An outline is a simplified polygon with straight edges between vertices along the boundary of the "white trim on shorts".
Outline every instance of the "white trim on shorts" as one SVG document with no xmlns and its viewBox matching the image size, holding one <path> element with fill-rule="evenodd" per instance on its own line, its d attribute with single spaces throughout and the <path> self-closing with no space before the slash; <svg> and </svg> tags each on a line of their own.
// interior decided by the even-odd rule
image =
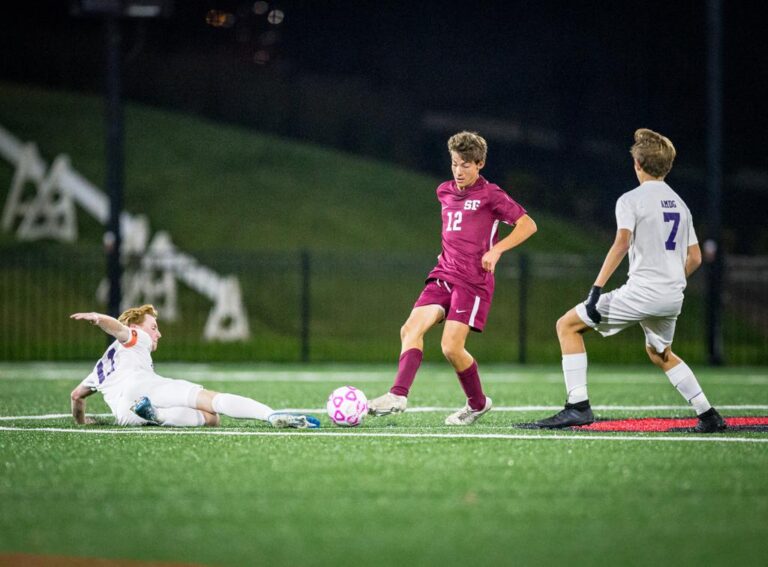
<svg viewBox="0 0 768 567">
<path fill-rule="evenodd" d="M 474 327 L 475 319 L 477 313 L 480 305 L 481 299 L 479 296 L 475 296 L 475 299 L 472 311 L 469 320 L 468 324 L 470 327 Z"/>
</svg>

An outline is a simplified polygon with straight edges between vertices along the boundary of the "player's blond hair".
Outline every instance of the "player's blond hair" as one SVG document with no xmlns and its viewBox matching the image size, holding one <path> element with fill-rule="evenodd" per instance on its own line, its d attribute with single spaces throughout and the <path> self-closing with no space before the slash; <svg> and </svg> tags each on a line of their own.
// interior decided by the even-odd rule
<svg viewBox="0 0 768 567">
<path fill-rule="evenodd" d="M 127 326 L 134 324 L 138 325 L 142 324 L 146 315 L 151 315 L 157 319 L 158 314 L 154 306 L 150 304 L 146 304 L 141 306 L 128 309 L 121 314 L 118 319 L 119 322 Z"/>
<path fill-rule="evenodd" d="M 476 163 L 485 162 L 487 154 L 487 143 L 485 139 L 475 132 L 463 131 L 454 135 L 449 139 L 447 144 L 449 151 L 458 153 L 461 158 L 468 162 L 472 162 Z"/>
<path fill-rule="evenodd" d="M 666 137 L 654 131 L 644 128 L 635 131 L 634 137 L 635 141 L 634 145 L 630 148 L 630 153 L 644 171 L 649 175 L 656 178 L 662 178 L 666 176 L 671 169 L 676 155 L 676 151 L 671 141 Z"/>
</svg>

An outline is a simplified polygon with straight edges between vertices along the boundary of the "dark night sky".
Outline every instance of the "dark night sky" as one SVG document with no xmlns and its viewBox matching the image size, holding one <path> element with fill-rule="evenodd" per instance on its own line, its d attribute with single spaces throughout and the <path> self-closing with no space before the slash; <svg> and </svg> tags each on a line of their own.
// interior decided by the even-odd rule
<svg viewBox="0 0 768 567">
<path fill-rule="evenodd" d="M 555 131 L 570 137 L 603 141 L 625 153 L 636 127 L 647 126 L 667 134 L 678 146 L 679 162 L 703 170 L 706 162 L 707 105 L 706 88 L 707 27 L 706 0 L 647 0 L 641 3 L 594 1 L 489 1 L 481 2 L 389 0 L 385 1 L 284 0 L 269 3 L 269 9 L 281 9 L 286 16 L 278 26 L 267 23 L 266 16 L 253 14 L 254 1 L 177 0 L 171 19 L 125 25 L 127 71 L 163 54 L 187 58 L 193 66 L 198 57 L 219 58 L 223 67 L 234 61 L 248 65 L 248 72 L 287 76 L 320 76 L 361 83 L 372 92 L 397 93 L 391 100 L 406 100 L 422 113 L 432 112 L 526 124 Z M 67 1 L 28 0 L 5 7 L 0 32 L 0 78 L 98 92 L 103 87 L 102 31 L 98 20 L 70 18 Z M 723 2 L 724 148 L 726 177 L 748 175 L 765 203 L 768 198 L 768 165 L 762 141 L 768 126 L 764 105 L 768 94 L 768 51 L 758 1 L 732 0 Z M 210 8 L 232 13 L 236 21 L 232 27 L 214 28 L 205 22 Z M 258 66 L 253 59 L 257 51 L 268 53 L 268 64 Z"/>
<path fill-rule="evenodd" d="M 595 136 L 626 140 L 626 127 L 643 124 L 663 130 L 673 138 L 689 140 L 701 152 L 705 123 L 706 3 L 702 0 L 625 2 L 502 1 L 470 2 L 389 0 L 385 2 L 358 1 L 286 0 L 269 4 L 285 11 L 285 20 L 278 26 L 270 26 L 252 11 L 253 2 L 176 0 L 173 18 L 149 24 L 138 57 L 151 57 L 154 50 L 189 52 L 205 47 L 222 50 L 222 57 L 249 56 L 258 49 L 261 32 L 271 28 L 279 33 L 269 65 L 298 72 L 357 77 L 380 89 L 400 88 L 424 107 L 505 118 L 524 116 L 542 123 L 562 121 L 563 112 L 576 128 L 589 128 Z M 768 43 L 760 26 L 758 2 L 724 1 L 725 34 L 724 57 L 726 138 L 729 145 L 739 149 L 736 161 L 757 167 L 767 164 L 759 141 L 768 124 L 761 107 L 768 92 Z M 14 51 L 16 62 L 0 66 L 0 73 L 11 78 L 23 80 L 28 57 L 35 60 L 28 74 L 38 80 L 48 64 L 42 44 L 56 36 L 70 34 L 72 49 L 82 49 L 83 31 L 93 32 L 97 23 L 70 19 L 66 1 L 28 0 L 4 9 L 2 52 Z M 205 14 L 211 8 L 231 11 L 236 17 L 235 27 L 215 29 L 205 24 Z M 87 50 L 88 57 L 100 57 L 99 44 Z M 238 42 L 244 27 L 249 28 L 247 41 Z"/>
<path fill-rule="evenodd" d="M 690 140 L 701 152 L 706 116 L 706 6 L 703 1 L 587 2 L 540 1 L 434 2 L 319 2 L 310 0 L 302 2 L 285 2 L 286 17 L 283 42 L 278 55 L 291 65 L 313 72 L 361 76 L 383 88 L 394 84 L 405 88 L 426 107 L 503 117 L 523 116 L 545 123 L 559 120 L 564 111 L 576 127 L 589 128 L 595 136 L 626 140 L 626 132 L 616 125 L 648 124 L 681 139 Z M 724 54 L 726 140 L 739 148 L 738 160 L 756 166 L 767 164 L 759 141 L 768 123 L 760 108 L 768 92 L 768 46 L 756 15 L 758 2 L 724 2 L 725 31 Z"/>
</svg>

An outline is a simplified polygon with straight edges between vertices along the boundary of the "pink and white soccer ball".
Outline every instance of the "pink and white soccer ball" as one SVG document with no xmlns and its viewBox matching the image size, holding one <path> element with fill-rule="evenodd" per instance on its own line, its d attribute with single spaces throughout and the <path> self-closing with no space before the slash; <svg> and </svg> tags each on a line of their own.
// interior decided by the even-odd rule
<svg viewBox="0 0 768 567">
<path fill-rule="evenodd" d="M 333 391 L 330 395 L 327 402 L 327 413 L 333 423 L 340 426 L 345 426 L 354 427 L 360 425 L 365 418 L 368 412 L 368 400 L 364 393 L 360 390 L 351 386 L 342 386 Z"/>
</svg>

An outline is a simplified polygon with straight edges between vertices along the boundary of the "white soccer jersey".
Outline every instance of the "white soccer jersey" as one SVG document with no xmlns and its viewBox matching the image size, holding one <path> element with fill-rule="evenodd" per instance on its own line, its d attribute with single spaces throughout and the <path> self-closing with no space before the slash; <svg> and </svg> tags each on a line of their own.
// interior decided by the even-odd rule
<svg viewBox="0 0 768 567">
<path fill-rule="evenodd" d="M 664 181 L 646 181 L 633 190 L 626 193 L 619 198 L 616 205 L 617 229 L 629 229 L 632 233 L 629 255 L 629 269 L 627 286 L 648 299 L 663 298 L 669 301 L 681 300 L 686 286 L 685 266 L 688 246 L 698 243 L 689 209 L 681 198 Z"/>
<path fill-rule="evenodd" d="M 155 377 L 151 353 L 152 342 L 150 336 L 144 331 L 140 329 L 131 329 L 131 338 L 124 345 L 116 340 L 107 349 L 92 371 L 80 384 L 102 393 L 107 404 L 112 408 L 117 402 L 126 388 L 133 382 Z"/>
</svg>

